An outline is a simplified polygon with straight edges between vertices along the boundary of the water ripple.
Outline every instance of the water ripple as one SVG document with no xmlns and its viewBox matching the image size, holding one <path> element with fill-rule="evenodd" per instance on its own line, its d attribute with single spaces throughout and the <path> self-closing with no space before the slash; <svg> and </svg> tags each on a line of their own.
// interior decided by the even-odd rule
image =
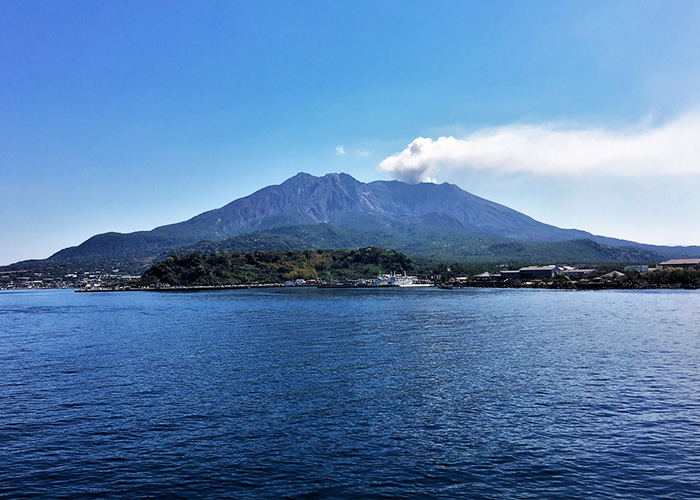
<svg viewBox="0 0 700 500">
<path fill-rule="evenodd" d="M 637 292 L 566 293 L 530 290 L 393 291 L 253 290 L 176 294 L 74 294 L 63 291 L 0 294 L 0 498 L 470 498 L 700 498 L 700 310 L 695 292 Z"/>
</svg>

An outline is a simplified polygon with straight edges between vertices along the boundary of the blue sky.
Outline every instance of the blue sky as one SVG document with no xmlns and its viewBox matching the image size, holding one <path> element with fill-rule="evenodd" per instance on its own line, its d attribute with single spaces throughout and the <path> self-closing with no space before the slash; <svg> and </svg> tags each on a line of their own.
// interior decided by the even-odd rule
<svg viewBox="0 0 700 500">
<path fill-rule="evenodd" d="M 694 1 L 372 2 L 259 2 L 96 1 L 34 2 L 7 0 L 0 6 L 0 264 L 46 256 L 105 231 L 131 232 L 183 220 L 304 171 L 317 175 L 343 171 L 365 182 L 380 179 L 450 181 L 473 193 L 504 204 L 550 224 L 656 244 L 700 244 L 700 148 L 700 67 L 700 3 Z"/>
</svg>

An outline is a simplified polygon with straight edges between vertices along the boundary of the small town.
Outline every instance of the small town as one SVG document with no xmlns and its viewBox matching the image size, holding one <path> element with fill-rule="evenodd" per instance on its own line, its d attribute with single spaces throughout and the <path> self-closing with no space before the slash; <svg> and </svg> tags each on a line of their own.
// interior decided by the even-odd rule
<svg viewBox="0 0 700 500">
<path fill-rule="evenodd" d="M 645 280 L 641 282 L 630 278 L 641 276 L 654 277 L 653 273 L 676 269 L 680 271 L 687 270 L 694 271 L 700 269 L 700 259 L 672 259 L 659 263 L 655 268 L 648 265 L 630 265 L 624 266 L 623 271 L 615 270 L 604 273 L 600 273 L 597 266 L 578 266 L 558 265 L 530 266 L 522 267 L 516 270 L 504 269 L 497 273 L 484 272 L 470 277 L 461 277 L 451 278 L 445 283 L 437 283 L 438 287 L 444 288 L 465 287 L 503 287 L 565 288 L 586 289 L 629 288 L 646 288 L 667 287 L 671 285 L 686 285 L 682 288 L 699 288 L 700 284 L 696 280 L 689 283 L 656 283 L 656 286 L 651 286 L 656 280 Z"/>
<path fill-rule="evenodd" d="M 0 272 L 0 290 L 41 289 L 79 289 L 89 287 L 98 287 L 111 286 L 119 282 L 139 277 L 120 272 L 118 268 L 108 271 L 100 270 L 70 273 L 59 275 L 43 272 L 29 272 L 21 270 Z"/>
<path fill-rule="evenodd" d="M 435 286 L 445 289 L 473 287 L 496 288 L 546 288 L 579 289 L 640 288 L 700 288 L 700 284 L 697 279 L 684 283 L 664 283 L 660 280 L 634 281 L 635 277 L 650 276 L 661 271 L 700 271 L 700 259 L 672 259 L 658 263 L 655 267 L 641 264 L 622 266 L 617 270 L 601 273 L 597 265 L 560 265 L 526 266 L 515 269 L 504 268 L 497 273 L 484 272 L 470 276 L 452 276 L 434 275 L 424 278 L 414 276 L 400 277 L 385 275 L 369 280 L 294 279 L 278 283 L 262 283 L 204 286 L 180 286 L 163 283 L 146 286 L 133 287 L 127 283 L 140 277 L 120 273 L 119 269 L 88 271 L 57 276 L 41 272 L 7 271 L 0 273 L 0 290 L 63 289 L 76 289 L 82 291 L 103 291 L 152 290 L 159 291 L 193 289 L 230 289 L 260 287 L 295 287 L 350 288 Z"/>
</svg>

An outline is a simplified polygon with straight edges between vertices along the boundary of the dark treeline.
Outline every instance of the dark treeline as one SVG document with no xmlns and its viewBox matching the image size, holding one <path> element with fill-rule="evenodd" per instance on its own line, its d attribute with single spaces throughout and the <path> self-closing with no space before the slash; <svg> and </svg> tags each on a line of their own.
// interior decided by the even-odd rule
<svg viewBox="0 0 700 500">
<path fill-rule="evenodd" d="M 385 273 L 409 274 L 444 282 L 456 277 L 469 277 L 484 271 L 497 272 L 504 268 L 517 269 L 521 264 L 502 265 L 486 264 L 431 262 L 414 262 L 401 252 L 374 247 L 346 250 L 291 250 L 236 252 L 225 251 L 211 254 L 202 254 L 195 252 L 175 254 L 161 261 L 146 271 L 141 278 L 127 283 L 131 286 L 149 286 L 161 283 L 176 286 L 209 286 L 238 285 L 258 283 L 281 283 L 295 279 L 314 280 L 356 280 L 362 278 L 372 278 Z M 693 269 L 667 269 L 648 272 L 626 271 L 623 280 L 618 280 L 620 287 L 651 288 L 674 286 L 693 288 L 700 286 L 700 271 Z M 583 281 L 594 279 L 614 270 L 622 271 L 625 265 L 606 263 L 598 266 L 597 271 L 579 279 Z M 561 275 L 552 280 L 556 286 L 565 286 L 566 282 L 579 280 Z"/>
<path fill-rule="evenodd" d="M 679 285 L 685 287 L 696 288 L 700 287 L 700 271 L 693 268 L 686 269 L 678 268 L 671 268 L 649 272 L 627 271 L 625 274 L 630 283 L 634 284 L 654 286 L 675 285 Z"/>
<path fill-rule="evenodd" d="M 186 254 L 176 254 L 158 263 L 146 271 L 140 279 L 132 282 L 133 285 L 144 286 L 160 283 L 182 286 L 207 286 L 261 283 L 277 283 L 298 279 L 311 280 L 333 279 L 337 280 L 369 278 L 386 273 L 415 273 L 416 267 L 407 256 L 394 250 L 367 247 L 355 250 L 331 250 L 224 252 L 205 255 L 194 252 Z"/>
</svg>

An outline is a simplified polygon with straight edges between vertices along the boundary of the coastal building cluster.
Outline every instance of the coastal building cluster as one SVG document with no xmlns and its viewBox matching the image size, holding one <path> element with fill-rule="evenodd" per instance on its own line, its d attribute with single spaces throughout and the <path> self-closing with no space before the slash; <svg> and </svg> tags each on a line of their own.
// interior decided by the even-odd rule
<svg viewBox="0 0 700 500">
<path fill-rule="evenodd" d="M 24 270 L 4 271 L 0 273 L 0 290 L 27 289 L 62 289 L 85 288 L 109 286 L 121 281 L 136 278 L 138 276 L 132 276 L 125 273 L 120 273 L 120 269 L 114 269 L 109 271 L 99 270 L 69 273 L 58 275 L 46 272 L 31 272 Z"/>
<path fill-rule="evenodd" d="M 504 281 L 518 282 L 537 279 L 551 279 L 559 275 L 563 275 L 573 277 L 578 277 L 587 275 L 596 271 L 596 267 L 566 266 L 568 265 L 547 265 L 543 266 L 530 266 L 522 267 L 516 270 L 505 269 L 497 273 L 492 273 L 486 272 L 470 277 L 459 277 L 454 279 L 456 283 L 472 281 L 481 282 Z"/>
<path fill-rule="evenodd" d="M 517 284 L 532 280 L 550 280 L 561 275 L 573 279 L 583 278 L 597 271 L 596 266 L 579 266 L 553 265 L 522 267 L 516 270 L 504 269 L 497 273 L 484 272 L 470 277 L 457 277 L 452 280 L 454 284 L 508 282 Z M 647 265 L 633 265 L 625 266 L 624 271 L 652 272 L 658 270 L 677 268 L 682 269 L 700 269 L 700 259 L 672 259 L 659 263 L 656 268 L 651 268 Z M 599 280 L 617 280 L 625 275 L 616 270 L 604 275 L 595 278 Z"/>
<path fill-rule="evenodd" d="M 365 287 L 398 287 L 421 286 L 431 285 L 433 281 L 429 280 L 421 279 L 416 276 L 399 275 L 392 273 L 390 274 L 383 274 L 371 279 L 345 280 L 341 281 L 332 279 L 316 280 L 306 280 L 300 279 L 285 282 L 285 286 L 316 286 L 320 288 L 342 288 Z"/>
<path fill-rule="evenodd" d="M 471 276 L 451 277 L 446 284 L 440 276 L 434 276 L 431 280 L 410 276 L 391 274 L 380 275 L 373 279 L 362 279 L 350 281 L 298 279 L 280 283 L 245 285 L 228 285 L 220 287 L 204 287 L 209 288 L 284 286 L 303 287 L 336 288 L 428 286 L 433 284 L 459 287 L 468 286 L 526 286 L 530 283 L 551 282 L 559 277 L 564 277 L 566 282 L 615 282 L 626 279 L 626 275 L 618 271 L 614 271 L 601 275 L 595 266 L 575 266 L 550 264 L 542 266 L 527 266 L 516 269 L 504 269 L 496 273 L 485 272 Z M 26 270 L 0 271 L 0 290 L 29 289 L 80 289 L 84 291 L 98 291 L 120 289 L 134 289 L 128 286 L 124 287 L 123 283 L 139 277 L 126 274 L 117 269 L 107 271 L 99 270 L 61 274 L 46 272 L 31 272 Z M 625 272 L 634 271 L 645 273 L 671 269 L 693 269 L 700 270 L 700 259 L 673 259 L 658 263 L 657 268 L 646 265 L 629 265 L 624 267 Z M 175 285 L 160 284 L 145 288 L 161 290 L 182 288 Z"/>
</svg>

